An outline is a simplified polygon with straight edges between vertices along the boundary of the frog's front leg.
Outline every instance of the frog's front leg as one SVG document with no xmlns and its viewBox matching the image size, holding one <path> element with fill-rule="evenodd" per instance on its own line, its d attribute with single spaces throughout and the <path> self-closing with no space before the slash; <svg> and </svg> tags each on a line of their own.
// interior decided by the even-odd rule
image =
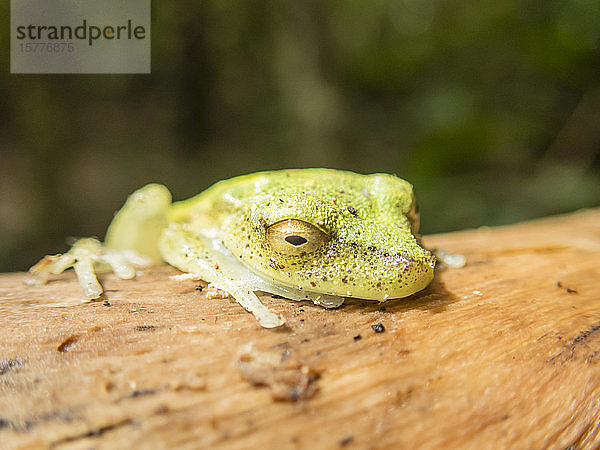
<svg viewBox="0 0 600 450">
<path fill-rule="evenodd" d="M 115 216 L 108 229 L 104 245 L 96 239 L 88 238 L 78 240 L 67 253 L 62 255 L 46 256 L 29 270 L 32 276 L 26 283 L 32 285 L 40 285 L 46 283 L 51 274 L 58 274 L 71 267 L 75 269 L 79 281 L 87 298 L 92 299 L 98 298 L 102 294 L 103 290 L 96 277 L 96 272 L 110 270 L 123 280 L 135 277 L 135 266 L 144 267 L 161 261 L 158 245 L 158 239 L 167 222 L 167 212 L 171 202 L 171 195 L 165 186 L 154 184 L 150 184 L 134 192 Z"/>
<path fill-rule="evenodd" d="M 257 276 L 253 274 L 246 268 L 223 246 L 216 230 L 193 230 L 188 224 L 171 224 L 163 233 L 159 243 L 159 247 L 164 258 L 167 262 L 183 271 L 197 275 L 202 279 L 217 288 L 230 294 L 240 305 L 253 314 L 261 325 L 266 328 L 274 328 L 284 324 L 284 319 L 271 311 L 263 305 L 253 291 L 257 289 Z"/>
</svg>

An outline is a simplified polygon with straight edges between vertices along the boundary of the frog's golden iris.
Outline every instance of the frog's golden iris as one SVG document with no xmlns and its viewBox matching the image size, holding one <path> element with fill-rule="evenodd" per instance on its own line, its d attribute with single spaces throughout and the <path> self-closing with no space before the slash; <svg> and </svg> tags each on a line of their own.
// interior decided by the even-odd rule
<svg viewBox="0 0 600 450">
<path fill-rule="evenodd" d="M 296 219 L 285 219 L 271 225 L 266 229 L 266 240 L 269 245 L 275 252 L 291 256 L 312 252 L 324 244 L 329 241 L 330 237 L 324 232 L 315 226 L 307 222 Z"/>
</svg>

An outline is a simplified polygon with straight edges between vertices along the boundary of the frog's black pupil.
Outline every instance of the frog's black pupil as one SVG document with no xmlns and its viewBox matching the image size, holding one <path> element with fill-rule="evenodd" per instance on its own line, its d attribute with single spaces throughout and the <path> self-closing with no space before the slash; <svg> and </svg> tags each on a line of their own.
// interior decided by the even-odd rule
<svg viewBox="0 0 600 450">
<path fill-rule="evenodd" d="M 293 236 L 289 236 L 285 237 L 285 240 L 289 243 L 295 246 L 298 246 L 303 244 L 307 242 L 307 241 L 308 240 L 303 237 L 295 235 L 291 235 Z"/>
</svg>

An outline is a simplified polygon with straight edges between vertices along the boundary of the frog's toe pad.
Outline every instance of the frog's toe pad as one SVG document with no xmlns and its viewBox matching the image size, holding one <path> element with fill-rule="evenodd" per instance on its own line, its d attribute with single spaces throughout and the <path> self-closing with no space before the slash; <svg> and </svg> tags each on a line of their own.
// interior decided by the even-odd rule
<svg viewBox="0 0 600 450">
<path fill-rule="evenodd" d="M 327 309 L 332 309 L 340 307 L 344 302 L 346 298 L 339 296 L 327 295 L 323 294 L 313 299 L 313 303 Z"/>
<path fill-rule="evenodd" d="M 262 327 L 267 328 L 274 328 L 279 327 L 285 324 L 285 319 L 280 314 L 276 314 L 269 311 L 265 312 L 253 312 L 256 318 L 259 322 Z"/>
</svg>

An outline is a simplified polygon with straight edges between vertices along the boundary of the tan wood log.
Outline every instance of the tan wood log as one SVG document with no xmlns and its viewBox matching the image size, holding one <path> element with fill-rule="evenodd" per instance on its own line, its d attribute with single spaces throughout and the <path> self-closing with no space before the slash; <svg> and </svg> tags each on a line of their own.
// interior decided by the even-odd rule
<svg viewBox="0 0 600 450">
<path fill-rule="evenodd" d="M 225 298 L 207 299 L 196 287 L 205 283 L 169 279 L 177 270 L 166 266 L 150 269 L 134 280 L 120 280 L 112 275 L 101 276 L 107 298 L 97 302 L 81 303 L 81 291 L 72 271 L 56 277 L 45 287 L 24 287 L 25 274 L 0 274 L 0 447 L 5 448 L 356 448 L 598 448 L 600 444 L 600 209 L 505 227 L 473 230 L 425 237 L 426 245 L 464 254 L 468 262 L 464 268 L 440 270 L 429 288 L 410 298 L 383 303 L 349 301 L 336 311 L 263 295 L 266 305 L 287 318 L 287 327 L 267 331 L 236 304 Z M 252 380 L 270 383 L 284 400 L 275 400 L 270 387 L 254 385 Z M 384 330 L 377 333 L 371 326 L 382 323 Z M 247 368 L 241 376 L 239 354 Z M 248 356 L 249 342 L 256 353 Z"/>
</svg>

